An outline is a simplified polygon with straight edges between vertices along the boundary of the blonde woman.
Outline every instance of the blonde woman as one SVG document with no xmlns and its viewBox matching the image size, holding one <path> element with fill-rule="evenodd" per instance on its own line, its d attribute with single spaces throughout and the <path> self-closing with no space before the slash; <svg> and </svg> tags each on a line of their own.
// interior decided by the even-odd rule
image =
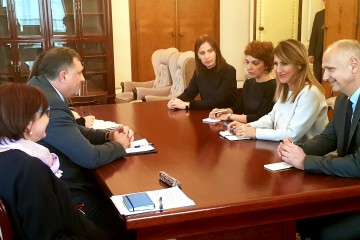
<svg viewBox="0 0 360 240">
<path fill-rule="evenodd" d="M 227 127 L 239 136 L 267 140 L 278 141 L 282 140 L 285 136 L 292 138 L 294 142 L 303 142 L 322 132 L 328 122 L 327 113 L 327 107 L 322 86 L 315 78 L 310 70 L 306 49 L 303 44 L 296 40 L 291 39 L 280 42 L 274 50 L 274 69 L 276 73 L 277 81 L 277 87 L 274 98 L 277 100 L 271 112 L 256 121 L 245 124 L 237 122 L 233 122 Z"/>
</svg>

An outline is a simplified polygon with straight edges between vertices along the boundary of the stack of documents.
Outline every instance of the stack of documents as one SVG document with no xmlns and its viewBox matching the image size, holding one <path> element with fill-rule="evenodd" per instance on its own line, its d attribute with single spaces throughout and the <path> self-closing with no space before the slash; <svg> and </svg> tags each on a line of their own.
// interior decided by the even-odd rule
<svg viewBox="0 0 360 240">
<path fill-rule="evenodd" d="M 154 148 L 152 143 L 150 143 L 145 139 L 142 139 L 138 140 L 131 142 L 130 147 L 126 149 L 127 156 L 128 155 L 140 154 L 147 153 L 151 153 L 156 152 L 155 148 Z"/>
<path fill-rule="evenodd" d="M 149 191 L 145 192 L 150 198 L 155 205 L 155 209 L 151 209 L 134 211 L 129 211 L 124 202 L 124 195 L 120 195 L 112 196 L 111 199 L 118 210 L 121 214 L 126 216 L 136 214 L 149 212 L 160 211 L 160 202 L 162 205 L 162 210 L 165 210 L 175 208 L 190 206 L 194 206 L 195 202 L 186 196 L 178 186 L 169 188 L 158 190 Z"/>
<path fill-rule="evenodd" d="M 101 120 L 95 119 L 92 126 L 91 127 L 91 128 L 96 129 L 110 130 L 114 129 L 119 126 L 122 125 L 114 122 Z"/>
<path fill-rule="evenodd" d="M 230 132 L 226 130 L 227 131 L 220 131 L 219 133 L 220 135 L 228 140 L 232 141 L 243 140 L 249 139 L 251 138 L 245 137 L 240 137 L 231 133 Z"/>
</svg>

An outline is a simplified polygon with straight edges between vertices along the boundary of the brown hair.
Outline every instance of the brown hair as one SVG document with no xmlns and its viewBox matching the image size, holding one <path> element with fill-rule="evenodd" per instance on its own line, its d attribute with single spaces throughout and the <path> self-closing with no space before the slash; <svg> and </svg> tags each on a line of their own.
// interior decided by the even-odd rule
<svg viewBox="0 0 360 240">
<path fill-rule="evenodd" d="M 37 112 L 41 110 L 40 114 L 43 115 L 48 108 L 48 104 L 45 96 L 41 90 L 36 87 L 24 84 L 18 83 L 7 83 L 0 85 L 0 141 L 5 138 L 9 138 L 11 140 L 18 140 L 24 137 L 24 133 L 30 121 L 34 119 Z"/>
<path fill-rule="evenodd" d="M 293 92 L 291 96 L 291 102 L 294 102 L 296 98 L 305 86 L 307 83 L 311 88 L 313 85 L 316 87 L 324 94 L 324 90 L 322 86 L 316 79 L 312 73 L 309 65 L 307 52 L 305 47 L 302 43 L 297 40 L 293 39 L 287 39 L 289 40 L 280 41 L 274 50 L 274 54 L 284 63 L 289 64 L 293 64 L 298 66 L 298 72 L 291 81 L 294 87 Z M 280 102 L 286 102 L 288 97 L 289 89 L 289 84 L 280 83 L 277 79 L 277 88 L 275 93 L 274 100 L 277 101 L 281 97 Z"/>
<path fill-rule="evenodd" d="M 245 55 L 249 55 L 264 62 L 265 70 L 269 72 L 271 72 L 273 68 L 274 56 L 274 47 L 272 42 L 268 42 L 264 41 L 263 42 L 254 40 L 246 45 L 244 52 Z"/>
<path fill-rule="evenodd" d="M 195 45 L 195 51 L 194 49 L 195 54 L 196 72 L 199 75 L 203 75 L 201 74 L 208 70 L 207 69 L 202 63 L 198 56 L 198 52 L 200 47 L 203 43 L 208 42 L 215 52 L 216 54 L 216 63 L 215 67 L 217 72 L 221 71 L 226 66 L 226 62 L 222 55 L 219 47 L 215 40 L 211 38 L 207 35 L 202 35 L 196 40 Z"/>
<path fill-rule="evenodd" d="M 44 75 L 48 80 L 54 80 L 58 75 L 61 71 L 72 66 L 73 64 L 73 59 L 76 58 L 81 61 L 80 55 L 73 49 L 66 47 L 56 47 L 48 50 L 38 55 L 33 65 L 32 69 L 30 73 L 29 79 L 34 76 Z"/>
</svg>

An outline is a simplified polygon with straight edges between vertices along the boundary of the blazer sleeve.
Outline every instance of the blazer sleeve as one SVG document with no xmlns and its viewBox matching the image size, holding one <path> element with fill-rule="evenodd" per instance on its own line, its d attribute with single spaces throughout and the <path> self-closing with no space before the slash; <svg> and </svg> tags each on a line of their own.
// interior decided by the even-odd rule
<svg viewBox="0 0 360 240">
<path fill-rule="evenodd" d="M 114 141 L 110 142 L 105 142 L 105 132 L 85 128 L 76 124 L 72 115 L 71 112 L 65 109 L 57 108 L 52 109 L 50 121 L 46 131 L 47 136 L 43 141 L 55 148 L 63 154 L 73 162 L 85 168 L 92 169 L 109 163 L 117 159 L 125 156 L 126 154 L 125 150 L 122 145 Z"/>
<path fill-rule="evenodd" d="M 313 24 L 311 34 L 309 43 L 309 47 L 308 52 L 309 56 L 315 56 L 316 45 L 317 47 L 318 45 L 317 40 L 319 39 L 318 35 L 321 34 L 319 30 L 321 26 L 321 16 L 322 18 L 320 11 L 315 14 L 315 15 Z"/>
</svg>

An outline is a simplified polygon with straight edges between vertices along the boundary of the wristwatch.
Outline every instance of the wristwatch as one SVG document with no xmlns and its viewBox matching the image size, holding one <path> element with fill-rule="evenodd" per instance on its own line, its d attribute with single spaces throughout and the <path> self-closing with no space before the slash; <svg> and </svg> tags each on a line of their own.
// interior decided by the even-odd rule
<svg viewBox="0 0 360 240">
<path fill-rule="evenodd" d="M 228 113 L 227 116 L 227 121 L 232 121 L 231 118 L 232 113 Z"/>
<path fill-rule="evenodd" d="M 190 105 L 190 102 L 185 102 L 185 106 L 186 110 L 188 110 Z"/>
</svg>

